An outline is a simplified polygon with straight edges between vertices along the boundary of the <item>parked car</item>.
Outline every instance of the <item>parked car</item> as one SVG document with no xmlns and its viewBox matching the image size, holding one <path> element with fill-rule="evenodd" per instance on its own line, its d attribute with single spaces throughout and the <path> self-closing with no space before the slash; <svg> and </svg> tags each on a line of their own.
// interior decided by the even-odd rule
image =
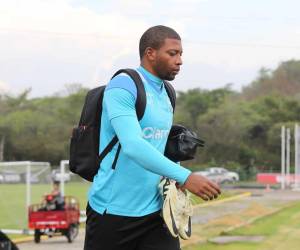
<svg viewBox="0 0 300 250">
<path fill-rule="evenodd" d="M 200 171 L 196 172 L 196 173 L 206 177 L 211 180 L 218 183 L 223 183 L 234 182 L 239 181 L 239 174 L 235 172 L 231 171 L 228 171 L 227 169 L 219 167 L 211 167 L 213 168 L 208 168 L 203 171 Z"/>
<path fill-rule="evenodd" d="M 0 174 L 2 175 L 2 179 L 1 177 L 3 183 L 20 183 L 21 181 L 21 175 L 19 173 L 12 171 L 4 171 Z"/>
<path fill-rule="evenodd" d="M 62 177 L 63 179 L 63 181 L 66 182 L 70 181 L 71 177 L 70 178 L 70 174 L 69 172 L 65 172 L 63 176 L 62 175 L 60 171 L 60 169 L 55 169 L 53 170 L 52 171 L 51 176 L 53 181 L 61 181 Z"/>
</svg>

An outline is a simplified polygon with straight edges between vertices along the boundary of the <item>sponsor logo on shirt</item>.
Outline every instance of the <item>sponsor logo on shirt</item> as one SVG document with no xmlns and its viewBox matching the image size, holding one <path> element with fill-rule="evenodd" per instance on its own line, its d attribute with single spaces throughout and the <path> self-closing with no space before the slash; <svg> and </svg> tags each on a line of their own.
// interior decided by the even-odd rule
<svg viewBox="0 0 300 250">
<path fill-rule="evenodd" d="M 169 131 L 170 130 L 164 129 L 160 129 L 152 127 L 145 127 L 142 132 L 143 132 L 143 138 L 148 139 L 156 139 L 158 140 L 163 139 L 168 137 Z"/>
</svg>

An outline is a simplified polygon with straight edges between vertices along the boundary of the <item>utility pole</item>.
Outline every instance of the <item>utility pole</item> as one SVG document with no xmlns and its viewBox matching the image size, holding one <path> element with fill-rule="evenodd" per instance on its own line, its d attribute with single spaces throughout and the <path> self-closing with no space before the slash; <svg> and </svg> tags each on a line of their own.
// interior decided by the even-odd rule
<svg viewBox="0 0 300 250">
<path fill-rule="evenodd" d="M 300 170 L 300 128 L 297 123 L 296 125 L 295 123 L 295 189 L 299 189 L 300 188 L 299 184 Z"/>
<path fill-rule="evenodd" d="M 286 132 L 285 126 L 282 126 L 281 129 L 281 189 L 285 189 L 285 161 L 286 163 L 285 158 L 285 130 Z"/>
<path fill-rule="evenodd" d="M 4 148 L 5 136 L 4 134 L 1 138 L 0 143 L 0 162 L 4 161 Z"/>
<path fill-rule="evenodd" d="M 290 130 L 288 127 L 286 130 L 286 180 L 285 180 L 288 187 L 289 187 L 290 183 L 290 141 L 291 137 L 290 134 Z"/>
</svg>

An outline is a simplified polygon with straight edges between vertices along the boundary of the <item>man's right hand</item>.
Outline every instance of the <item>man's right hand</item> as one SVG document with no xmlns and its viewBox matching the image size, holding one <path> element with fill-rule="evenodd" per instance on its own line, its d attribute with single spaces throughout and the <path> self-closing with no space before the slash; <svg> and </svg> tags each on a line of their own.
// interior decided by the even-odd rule
<svg viewBox="0 0 300 250">
<path fill-rule="evenodd" d="M 185 183 L 182 187 L 187 189 L 194 194 L 200 197 L 204 200 L 211 200 L 218 197 L 221 193 L 219 186 L 215 183 L 200 175 L 192 173 L 193 174 L 190 174 Z"/>
</svg>

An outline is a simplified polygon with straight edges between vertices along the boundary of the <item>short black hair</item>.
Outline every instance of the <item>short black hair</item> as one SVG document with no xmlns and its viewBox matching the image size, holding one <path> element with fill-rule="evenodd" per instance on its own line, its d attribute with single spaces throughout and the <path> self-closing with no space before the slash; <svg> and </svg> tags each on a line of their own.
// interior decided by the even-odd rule
<svg viewBox="0 0 300 250">
<path fill-rule="evenodd" d="M 159 49 L 167 38 L 181 40 L 181 39 L 178 33 L 173 29 L 169 27 L 161 25 L 157 25 L 152 27 L 145 31 L 143 35 L 141 36 L 139 46 L 139 51 L 140 59 L 142 59 L 145 52 L 146 48 L 150 47 L 155 49 Z"/>
</svg>

